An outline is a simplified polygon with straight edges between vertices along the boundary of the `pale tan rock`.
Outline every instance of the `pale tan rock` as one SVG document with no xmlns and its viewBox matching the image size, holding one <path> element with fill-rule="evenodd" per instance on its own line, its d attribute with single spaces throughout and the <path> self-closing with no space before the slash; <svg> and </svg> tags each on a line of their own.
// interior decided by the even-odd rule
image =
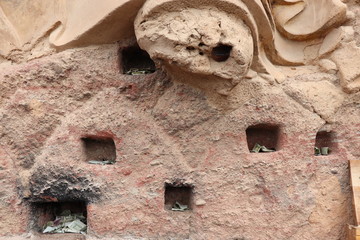
<svg viewBox="0 0 360 240">
<path fill-rule="evenodd" d="M 275 33 L 274 46 L 276 53 L 270 52 L 270 58 L 274 61 L 283 65 L 293 65 L 306 64 L 316 59 L 323 54 L 321 52 L 333 50 L 337 47 L 341 39 L 334 42 L 334 32 L 328 39 L 322 47 L 321 44 L 324 38 L 327 38 L 327 34 L 331 29 L 340 25 L 346 20 L 347 6 L 339 0 L 325 1 L 320 1 L 301 0 L 297 1 L 276 1 L 272 6 L 272 10 L 278 33 Z"/>
<path fill-rule="evenodd" d="M 320 34 L 328 29 L 345 21 L 346 17 L 347 8 L 345 4 L 339 0 L 319 1 L 301 0 L 299 1 L 286 1 L 274 4 L 273 7 L 274 18 L 281 33 L 291 39 L 300 40 L 306 40 Z"/>
<path fill-rule="evenodd" d="M 39 38 L 43 37 L 48 31 L 56 27 L 64 14 L 65 0 L 53 1 L 44 1 L 38 0 L 30 1 L 27 0 L 23 1 L 0 1 L 0 20 L 3 24 L 0 24 L 0 33 L 2 36 L 0 40 L 0 55 L 8 55 L 12 49 L 25 49 L 33 46 Z"/>
<path fill-rule="evenodd" d="M 360 48 L 356 46 L 356 42 L 350 42 L 352 43 L 343 44 L 342 48 L 338 49 L 332 54 L 331 58 L 337 65 L 339 69 L 340 75 L 341 85 L 346 92 L 355 92 L 360 90 L 360 70 L 359 66 L 360 58 Z"/>
<path fill-rule="evenodd" d="M 305 62 L 304 50 L 308 44 L 307 42 L 302 42 L 290 41 L 284 37 L 278 32 L 276 32 L 275 35 L 274 43 L 275 45 L 275 49 L 278 49 L 279 51 L 277 55 L 272 57 L 274 60 L 284 65 L 300 65 Z"/>
<path fill-rule="evenodd" d="M 343 37 L 342 42 L 349 42 L 354 41 L 355 37 L 355 31 L 353 26 L 341 26 L 343 27 L 339 27 L 343 30 Z"/>
<path fill-rule="evenodd" d="M 356 19 L 356 13 L 352 11 L 347 11 L 347 12 L 346 16 L 348 20 L 352 20 Z"/>
<path fill-rule="evenodd" d="M 245 77 L 245 78 L 250 79 L 254 78 L 258 75 L 257 74 L 255 71 L 251 70 L 249 70 Z"/>
<path fill-rule="evenodd" d="M 99 43 L 110 43 L 133 36 L 133 28 L 132 24 L 138 10 L 145 0 L 119 0 L 104 2 L 89 0 L 81 1 L 61 0 L 57 1 L 51 0 L 47 1 L 35 0 L 37 1 L 26 0 L 22 1 L 0 1 L 0 54 L 6 56 L 14 49 L 27 50 L 33 47 L 39 40 L 47 34 L 50 34 L 50 44 L 58 49 L 62 49 Z"/>
<path fill-rule="evenodd" d="M 328 59 L 323 59 L 319 61 L 319 65 L 324 72 L 332 74 L 335 74 L 337 71 L 338 70 L 336 64 L 332 61 Z"/>
<path fill-rule="evenodd" d="M 133 28 L 132 24 L 139 8 L 141 7 L 145 0 L 118 0 L 102 2 L 91 0 L 77 1 L 67 0 L 67 9 L 65 18 L 60 28 L 51 33 L 50 40 L 51 44 L 58 48 L 70 48 L 76 46 L 82 46 L 91 44 L 110 43 L 123 39 L 130 38 L 133 34 Z"/>
<path fill-rule="evenodd" d="M 341 90 L 334 85 L 326 81 L 320 81 L 318 82 L 294 82 L 288 83 L 287 87 L 285 88 L 285 92 L 294 99 L 298 101 L 302 105 L 306 108 L 317 113 L 324 119 L 330 122 L 333 122 L 333 117 L 335 113 L 339 108 L 342 104 L 344 100 L 344 96 Z"/>
<path fill-rule="evenodd" d="M 0 45 L 0 55 L 6 55 L 13 49 L 20 45 L 19 41 L 20 41 L 17 36 L 16 31 L 11 25 L 9 21 L 0 7 L 0 27 L 1 25 L 0 32 L 0 40 L 1 38 Z"/>
<path fill-rule="evenodd" d="M 168 12 L 155 19 L 147 18 L 141 18 L 136 21 L 142 23 L 136 28 L 138 42 L 141 47 L 146 50 L 154 60 L 160 62 L 166 66 L 170 65 L 169 70 L 175 68 L 206 76 L 211 75 L 217 76 L 221 78 L 239 80 L 246 74 L 252 62 L 253 54 L 253 39 L 249 28 L 240 20 L 233 16 L 227 14 L 216 9 L 205 8 L 201 9 L 190 8 L 176 12 Z M 229 55 L 227 61 L 218 61 L 214 59 L 213 52 L 219 46 L 227 46 L 231 49 L 227 52 Z"/>
<path fill-rule="evenodd" d="M 319 55 L 320 57 L 324 55 L 332 52 L 337 49 L 340 45 L 342 43 L 350 42 L 354 40 L 354 33 L 355 35 L 354 28 L 351 26 L 343 26 L 333 30 L 325 37 L 320 49 L 319 50 Z"/>
<path fill-rule="evenodd" d="M 340 44 L 344 34 L 341 28 L 337 28 L 337 29 L 332 30 L 325 38 L 323 42 L 319 51 L 319 55 L 321 56 L 325 54 L 329 53 L 335 50 Z"/>
<path fill-rule="evenodd" d="M 165 68 L 175 80 L 191 84 L 202 89 L 208 89 L 224 96 L 228 95 L 230 90 L 244 78 L 250 69 L 263 72 L 277 72 L 266 58 L 263 46 L 258 40 L 259 37 L 271 39 L 272 28 L 263 6 L 259 1 L 247 1 L 241 2 L 232 0 L 216 1 L 199 1 L 195 2 L 170 0 L 158 1 L 149 0 L 144 5 L 135 21 L 135 31 L 139 46 L 147 51 L 154 60 Z M 262 10 L 263 14 L 255 20 L 252 15 L 250 9 Z M 228 55 L 223 59 L 217 59 L 216 53 L 218 49 L 224 50 L 221 54 Z M 257 21 L 264 22 L 261 26 Z"/>
<path fill-rule="evenodd" d="M 5 23 L 0 26 L 2 55 L 6 57 L 12 50 L 30 51 L 38 41 L 44 41 L 59 50 L 63 50 L 67 48 L 103 43 L 109 43 L 133 37 L 133 21 L 140 7 L 146 2 L 145 7 L 141 10 L 143 15 L 149 15 L 151 9 L 159 8 L 159 13 L 164 11 L 159 6 L 167 5 L 171 6 L 167 12 L 180 11 L 180 8 L 197 8 L 201 6 L 214 7 L 233 16 L 237 19 L 243 21 L 250 31 L 254 41 L 253 58 L 251 69 L 272 74 L 279 83 L 284 81 L 283 74 L 279 73 L 270 61 L 285 65 L 293 65 L 307 63 L 317 58 L 318 44 L 322 41 L 323 35 L 333 27 L 341 24 L 346 18 L 346 5 L 336 0 L 329 1 L 325 4 L 318 1 L 277 1 L 271 5 L 269 1 L 261 0 L 252 1 L 248 0 L 239 1 L 231 0 L 223 0 L 219 1 L 205 0 L 195 2 L 170 0 L 162 1 L 128 0 L 119 0 L 107 2 L 102 2 L 89 0 L 83 1 L 74 1 L 66 0 L 41 2 L 26 0 L 20 3 L 5 1 L 2 7 L 4 12 L 0 14 L 1 21 Z M 23 58 L 18 54 L 12 54 L 12 59 L 16 61 L 31 58 L 31 54 Z M 46 34 L 50 34 L 49 40 L 43 38 Z M 33 9 L 25 13 L 24 9 Z M 281 35 L 275 32 L 280 29 Z M 225 70 L 223 70 L 222 76 L 231 74 L 224 74 Z M 291 41 L 291 39 L 300 40 L 302 41 Z M 40 49 L 46 49 L 45 45 Z M 241 26 L 243 23 L 235 24 Z M 51 54 L 52 50 L 46 53 Z"/>
<path fill-rule="evenodd" d="M 159 161 L 155 160 L 153 161 L 151 161 L 150 164 L 152 166 L 157 166 L 163 164 Z"/>
<path fill-rule="evenodd" d="M 198 199 L 200 200 L 196 200 L 195 205 L 198 206 L 204 206 L 206 203 L 206 201 L 202 199 Z"/>
</svg>

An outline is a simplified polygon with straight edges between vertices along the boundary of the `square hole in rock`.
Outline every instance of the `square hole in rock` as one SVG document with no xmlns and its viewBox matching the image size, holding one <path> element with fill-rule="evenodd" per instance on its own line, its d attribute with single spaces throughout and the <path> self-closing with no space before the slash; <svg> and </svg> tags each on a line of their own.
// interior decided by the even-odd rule
<svg viewBox="0 0 360 240">
<path fill-rule="evenodd" d="M 170 184 L 166 183 L 165 186 L 165 209 L 169 210 L 178 211 L 182 211 L 191 210 L 193 195 L 193 187 L 189 185 L 185 184 L 177 184 L 179 183 Z"/>
<path fill-rule="evenodd" d="M 335 133 L 331 131 L 319 131 L 316 136 L 315 144 L 315 155 L 327 155 L 331 153 L 334 149 L 336 147 L 334 143 Z M 316 150 L 317 147 L 318 150 Z"/>
<path fill-rule="evenodd" d="M 116 159 L 116 149 L 115 144 L 112 138 L 92 138 L 88 137 L 90 138 L 82 138 L 83 143 L 85 151 L 86 159 L 86 161 L 96 161 L 113 163 Z"/>
<path fill-rule="evenodd" d="M 46 234 L 61 233 L 86 233 L 87 217 L 87 212 L 86 203 L 82 201 L 77 201 L 73 202 L 50 202 L 32 203 L 31 207 L 32 215 L 32 229 L 38 232 Z"/>
<path fill-rule="evenodd" d="M 274 151 L 279 150 L 279 140 L 280 130 L 279 126 L 274 125 L 260 124 L 259 125 L 251 126 L 247 128 L 246 133 L 248 147 L 249 151 L 254 152 L 266 152 L 266 148 L 270 151 Z M 257 146 L 266 147 L 260 149 L 255 147 Z"/>
<path fill-rule="evenodd" d="M 136 75 L 149 74 L 155 72 L 156 70 L 155 64 L 147 52 L 141 49 L 137 46 L 130 46 L 132 47 L 123 48 L 121 51 L 120 58 L 120 62 L 122 65 L 123 74 L 132 75 Z"/>
</svg>

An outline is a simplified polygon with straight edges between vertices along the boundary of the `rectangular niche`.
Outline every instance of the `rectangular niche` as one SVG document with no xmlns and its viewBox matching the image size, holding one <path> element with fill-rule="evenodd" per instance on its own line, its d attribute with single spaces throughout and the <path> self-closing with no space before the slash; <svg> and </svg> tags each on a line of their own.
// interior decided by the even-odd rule
<svg viewBox="0 0 360 240">
<path fill-rule="evenodd" d="M 130 46 L 132 47 L 123 48 L 121 51 L 120 57 L 120 61 L 122 72 L 123 74 L 130 75 L 138 75 L 149 74 L 155 72 L 156 70 L 155 64 L 147 52 L 139 48 L 139 46 Z"/>
<path fill-rule="evenodd" d="M 165 209 L 168 210 L 183 212 L 184 211 L 191 210 L 192 208 L 193 194 L 193 186 L 187 184 L 177 183 L 171 183 L 173 184 L 166 183 L 165 186 Z"/>
<path fill-rule="evenodd" d="M 116 149 L 115 144 L 112 138 L 103 138 L 89 137 L 85 137 L 87 138 L 82 138 L 82 140 L 86 157 L 86 161 L 91 162 L 101 162 L 110 164 L 115 162 L 116 158 Z"/>
<path fill-rule="evenodd" d="M 82 233 L 86 233 L 87 217 L 87 209 L 85 201 L 76 201 L 72 202 L 41 202 L 31 203 L 32 219 L 32 229 L 42 234 L 77 234 L 81 235 L 80 233 L 70 232 L 76 228 L 79 229 L 83 227 L 81 231 Z M 44 233 L 44 229 L 48 226 L 53 227 L 61 226 L 67 225 L 66 233 L 60 233 L 52 232 Z M 65 229 L 65 227 L 61 227 L 57 229 Z M 77 222 L 80 221 L 81 223 Z"/>
<path fill-rule="evenodd" d="M 279 126 L 273 125 L 263 124 L 259 124 L 257 125 L 251 126 L 246 129 L 246 133 L 248 148 L 250 152 L 253 152 L 253 150 L 256 145 L 266 147 L 266 150 L 267 149 L 275 151 L 279 150 L 279 140 L 280 130 Z M 259 152 L 263 152 L 261 149 Z"/>
<path fill-rule="evenodd" d="M 316 136 L 315 144 L 315 155 L 328 155 L 332 153 L 335 147 L 334 141 L 335 137 L 335 133 L 331 131 L 319 131 Z M 324 148 L 328 148 L 328 151 L 324 150 Z M 318 150 L 316 150 L 317 147 Z"/>
</svg>

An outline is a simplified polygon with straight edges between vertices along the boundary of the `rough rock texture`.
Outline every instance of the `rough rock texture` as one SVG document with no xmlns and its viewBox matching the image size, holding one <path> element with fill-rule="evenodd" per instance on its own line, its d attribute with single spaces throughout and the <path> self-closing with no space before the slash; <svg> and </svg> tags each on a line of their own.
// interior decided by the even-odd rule
<svg viewBox="0 0 360 240">
<path fill-rule="evenodd" d="M 354 0 L 345 3 L 350 13 L 346 22 L 317 25 L 315 30 L 321 29 L 320 40 L 315 48 L 307 48 L 306 53 L 316 57 L 304 65 L 278 66 L 271 53 L 256 36 L 266 36 L 260 28 L 258 35 L 253 33 L 253 28 L 225 11 L 214 11 L 208 7 L 215 1 L 203 1 L 210 3 L 204 9 L 184 4 L 183 8 L 163 9 L 156 15 L 148 14 L 154 27 L 163 27 L 162 23 L 172 15 L 187 16 L 195 13 L 212 23 L 221 20 L 209 33 L 198 33 L 207 46 L 199 46 L 200 38 L 189 42 L 188 33 L 180 34 L 178 30 L 187 30 L 181 23 L 183 19 L 194 25 L 208 21 L 201 19 L 196 23 L 193 18 L 179 18 L 170 23 L 177 27 L 171 32 L 149 29 L 136 29 L 126 41 L 109 33 L 103 40 L 109 43 L 72 48 L 82 42 L 75 37 L 57 53 L 49 41 L 49 32 L 30 49 L 19 47 L 1 60 L 0 69 L 0 240 L 51 239 L 104 239 L 109 240 L 132 239 L 210 239 L 283 240 L 347 239 L 348 224 L 355 224 L 348 161 L 360 158 L 360 96 L 356 64 L 360 62 L 359 47 L 359 6 Z M 38 203 L 84 201 L 87 206 L 88 231 L 85 237 L 74 235 L 49 236 L 38 233 L 34 213 Z M 162 61 L 158 62 L 159 69 L 154 73 L 142 75 L 123 75 L 122 54 L 126 47 L 144 43 L 141 37 L 152 31 L 150 38 L 157 34 L 165 41 L 142 45 L 156 61 L 161 54 Z M 112 139 L 115 145 L 116 161 L 113 165 L 94 165 L 88 163 L 84 138 Z M 147 15 L 142 12 L 165 1 L 150 1 L 140 10 L 140 1 L 118 1 L 98 12 L 107 16 L 91 23 L 89 29 L 115 24 L 109 15 L 124 11 L 130 7 L 139 11 L 138 20 Z M 165 208 L 165 189 L 169 185 L 191 186 L 190 211 L 176 212 Z M 277 151 L 270 153 L 251 153 L 249 127 L 261 127 L 256 133 L 277 144 Z M 219 42 L 233 46 L 228 60 L 211 65 L 212 50 Z M 331 152 L 329 156 L 314 156 L 317 132 L 325 133 Z M 254 9 L 263 9 L 265 16 L 273 14 L 268 1 L 238 1 L 241 6 L 247 5 L 251 14 L 258 14 Z M 236 45 L 237 33 L 249 41 L 244 45 Z M 236 34 L 221 39 L 221 31 L 231 31 L 232 26 Z M 327 32 L 330 39 L 342 39 L 331 46 L 323 34 Z M 241 53 L 248 65 L 237 67 Z M 254 51 L 244 47 L 253 40 Z M 193 47 L 196 54 L 188 53 L 187 44 Z M 344 9 L 344 4 L 337 1 L 330 1 L 340 5 L 340 14 Z M 323 44 L 325 49 L 321 57 L 317 52 Z M 289 7 L 294 1 L 275 1 L 279 4 L 287 2 Z M 275 128 L 278 132 L 272 136 L 268 130 Z M 203 48 L 205 55 L 199 56 L 197 51 Z M 121 25 L 133 30 L 132 23 Z M 99 39 L 90 29 L 87 34 Z M 281 73 L 281 80 L 273 73 Z M 234 21 L 237 25 L 225 24 Z M 178 64 L 169 64 L 174 59 Z"/>
<path fill-rule="evenodd" d="M 223 12 L 219 12 L 219 9 L 203 9 L 187 9 L 178 13 L 171 12 L 153 20 L 147 19 L 139 19 L 141 28 L 136 31 L 141 32 L 136 36 L 141 47 L 146 49 L 153 59 L 157 59 L 167 61 L 166 64 L 179 66 L 183 71 L 187 71 L 194 74 L 209 75 L 214 75 L 226 79 L 240 80 L 241 76 L 245 74 L 248 70 L 252 61 L 254 49 L 253 48 L 254 43 L 249 29 L 242 21 L 238 21 L 235 17 Z M 226 46 L 231 46 L 231 52 L 228 61 L 222 61 L 214 56 L 213 49 L 221 45 Z M 173 48 L 164 48 L 164 46 L 176 46 Z"/>
</svg>

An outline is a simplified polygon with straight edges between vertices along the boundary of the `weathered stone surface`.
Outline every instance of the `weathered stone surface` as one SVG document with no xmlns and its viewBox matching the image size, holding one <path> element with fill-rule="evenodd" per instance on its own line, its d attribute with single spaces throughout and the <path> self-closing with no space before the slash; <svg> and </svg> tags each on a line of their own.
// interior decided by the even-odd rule
<svg viewBox="0 0 360 240">
<path fill-rule="evenodd" d="M 139 24 L 137 28 L 137 38 L 140 46 L 148 52 L 153 59 L 169 67 L 169 69 L 177 67 L 184 71 L 188 71 L 194 74 L 202 75 L 202 78 L 213 75 L 226 79 L 233 79 L 233 81 L 239 81 L 242 75 L 246 74 L 252 62 L 254 49 L 253 48 L 254 44 L 250 29 L 244 24 L 242 20 L 237 19 L 235 15 L 229 16 L 226 12 L 222 12 L 217 9 L 209 8 L 198 9 L 194 8 L 189 8 L 175 12 L 171 12 L 165 13 L 159 17 L 154 19 L 150 16 L 143 16 L 138 19 Z M 223 54 L 228 54 L 228 61 L 221 61 L 214 56 L 214 51 L 222 46 L 227 46 L 231 48 L 227 53 L 224 49 Z M 178 70 L 173 76 L 179 74 Z"/>
<path fill-rule="evenodd" d="M 333 53 L 332 58 L 337 65 L 338 66 L 341 78 L 341 84 L 346 92 L 351 92 L 360 91 L 360 70 L 358 67 L 358 63 L 360 59 L 360 48 L 356 46 L 355 42 L 351 42 L 343 45 L 343 47 Z"/>
<path fill-rule="evenodd" d="M 160 1 L 119 1 L 108 3 L 97 1 L 60 1 L 56 2 L 6 1 L 0 3 L 0 34 L 0 181 L 0 240 L 50 239 L 38 232 L 41 226 L 33 226 L 37 204 L 47 202 L 82 201 L 86 203 L 88 230 L 85 239 L 130 239 L 346 239 L 347 224 L 354 224 L 348 161 L 360 158 L 360 95 L 357 80 L 359 29 L 358 24 L 359 6 L 355 1 L 339 2 L 242 0 Z M 156 72 L 143 75 L 125 75 L 123 50 L 138 44 L 159 64 Z M 112 139 L 115 145 L 115 163 L 110 165 L 89 164 L 83 138 Z M 182 212 L 168 210 L 165 206 L 166 188 L 170 185 L 191 187 L 190 210 Z M 331 154 L 327 156 L 314 156 L 314 148 L 318 131 L 330 131 Z M 249 143 L 254 135 L 274 142 L 277 152 L 252 154 Z M 228 58 L 216 51 L 220 45 L 231 47 Z M 262 129 L 249 133 L 254 125 Z M 295 27 L 309 21 L 303 28 Z M 275 135 L 269 134 L 271 129 L 276 129 Z M 69 239 L 84 237 L 68 235 Z M 63 239 L 58 234 L 53 239 Z M 345 26 L 339 26 L 348 18 Z"/>
<path fill-rule="evenodd" d="M 319 1 L 302 0 L 296 1 L 282 0 L 284 1 L 275 1 L 273 8 L 274 17 L 279 30 L 290 39 L 299 40 L 309 39 L 315 35 L 325 31 L 335 25 L 335 26 L 345 21 L 346 17 L 346 5 L 341 0 Z"/>
<path fill-rule="evenodd" d="M 332 61 L 328 59 L 323 59 L 319 61 L 319 65 L 323 71 L 327 73 L 334 74 L 338 71 L 338 69 L 335 63 Z"/>
<path fill-rule="evenodd" d="M 64 0 L 54 1 L 46 1 L 37 0 L 33 1 L 1 1 L 0 6 L 0 20 L 1 22 L 0 33 L 2 37 L 0 41 L 0 55 L 3 56 L 9 55 L 11 51 L 23 49 L 31 49 L 40 38 L 44 38 L 48 31 L 54 28 L 64 12 Z"/>
<path fill-rule="evenodd" d="M 77 1 L 66 0 L 66 10 L 62 19 L 61 17 L 61 26 L 50 34 L 50 40 L 51 44 L 60 49 L 93 44 L 99 44 L 115 42 L 121 39 L 123 40 L 132 36 L 133 34 L 133 30 L 132 23 L 138 10 L 144 2 L 146 0 L 116 0 L 108 2 L 106 4 L 91 0 Z"/>
<path fill-rule="evenodd" d="M 341 90 L 334 85 L 326 81 L 318 81 L 316 82 L 300 82 L 289 83 L 287 87 L 285 88 L 285 92 L 294 99 L 300 102 L 299 103 L 307 108 L 311 111 L 313 111 L 317 113 L 324 119 L 328 122 L 332 122 L 334 121 L 333 117 L 335 113 L 341 106 L 344 100 L 344 95 Z"/>
</svg>

